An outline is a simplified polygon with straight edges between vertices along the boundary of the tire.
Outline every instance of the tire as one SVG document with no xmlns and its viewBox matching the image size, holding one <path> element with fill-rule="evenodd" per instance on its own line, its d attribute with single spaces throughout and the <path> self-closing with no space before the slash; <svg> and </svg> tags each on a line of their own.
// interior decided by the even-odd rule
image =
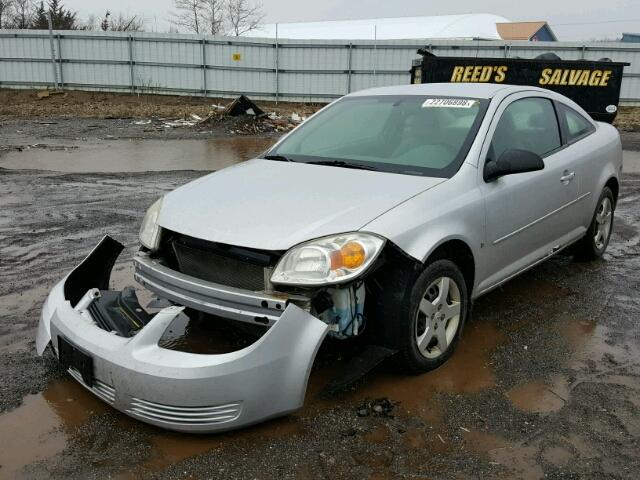
<svg viewBox="0 0 640 480">
<path fill-rule="evenodd" d="M 413 283 L 408 302 L 402 307 L 394 327 L 400 350 L 398 357 L 402 366 L 413 373 L 427 372 L 440 366 L 450 357 L 457 346 L 462 328 L 469 312 L 470 301 L 464 277 L 456 264 L 448 260 L 437 260 L 426 267 Z M 446 296 L 442 294 L 446 288 Z"/>
<path fill-rule="evenodd" d="M 600 196 L 590 225 L 585 235 L 574 247 L 574 254 L 577 259 L 585 261 L 590 261 L 598 259 L 603 255 L 607 248 L 613 229 L 613 224 L 615 208 L 615 201 L 612 191 L 606 186 Z"/>
</svg>

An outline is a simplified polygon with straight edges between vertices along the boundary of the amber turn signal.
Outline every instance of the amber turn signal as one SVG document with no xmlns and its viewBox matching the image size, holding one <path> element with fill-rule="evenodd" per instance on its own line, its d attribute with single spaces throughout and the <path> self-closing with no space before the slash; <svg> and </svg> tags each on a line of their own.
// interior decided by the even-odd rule
<svg viewBox="0 0 640 480">
<path fill-rule="evenodd" d="M 340 250 L 331 253 L 331 270 L 337 270 L 341 268 L 354 269 L 364 265 L 366 253 L 363 246 L 358 242 L 349 242 L 343 246 Z"/>
</svg>

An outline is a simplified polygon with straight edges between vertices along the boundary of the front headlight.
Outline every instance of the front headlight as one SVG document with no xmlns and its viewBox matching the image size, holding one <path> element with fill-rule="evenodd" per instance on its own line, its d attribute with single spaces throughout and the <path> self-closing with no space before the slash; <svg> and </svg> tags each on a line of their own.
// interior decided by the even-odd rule
<svg viewBox="0 0 640 480">
<path fill-rule="evenodd" d="M 151 250 L 155 250 L 159 247 L 160 235 L 160 228 L 157 223 L 161 208 L 162 202 L 162 198 L 154 203 L 147 211 L 144 218 L 140 229 L 139 238 L 142 245 Z"/>
<path fill-rule="evenodd" d="M 376 259 L 385 243 L 384 239 L 372 234 L 355 232 L 321 238 L 294 247 L 283 256 L 277 265 L 271 277 L 271 283 L 282 285 L 313 286 L 319 285 L 336 284 L 347 282 L 361 275 L 372 263 Z"/>
</svg>

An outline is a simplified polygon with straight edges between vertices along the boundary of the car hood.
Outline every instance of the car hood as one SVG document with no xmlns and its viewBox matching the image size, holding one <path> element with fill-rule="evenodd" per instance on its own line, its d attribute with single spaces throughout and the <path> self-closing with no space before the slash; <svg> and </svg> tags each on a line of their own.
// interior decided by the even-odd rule
<svg viewBox="0 0 640 480">
<path fill-rule="evenodd" d="M 406 200 L 444 181 L 444 179 L 287 162 L 263 160 L 251 160 L 208 175 L 175 190 L 164 198 L 158 222 L 161 227 L 189 236 L 218 243 L 268 250 L 285 250 L 301 242 L 328 235 L 358 230 L 377 217 Z"/>
</svg>

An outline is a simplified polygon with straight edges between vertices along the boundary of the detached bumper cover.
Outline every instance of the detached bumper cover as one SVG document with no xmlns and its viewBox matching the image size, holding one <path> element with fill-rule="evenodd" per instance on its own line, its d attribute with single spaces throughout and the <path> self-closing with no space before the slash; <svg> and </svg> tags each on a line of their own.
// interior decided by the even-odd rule
<svg viewBox="0 0 640 480">
<path fill-rule="evenodd" d="M 96 259 L 111 258 L 120 245 L 106 236 L 89 256 L 66 278 L 54 287 L 43 307 L 37 338 L 37 350 L 41 355 L 49 343 L 59 352 L 58 341 L 61 337 L 93 359 L 93 384 L 87 384 L 77 370 L 70 368 L 68 373 L 103 400 L 128 415 L 154 425 L 178 431 L 199 432 L 223 431 L 249 425 L 294 411 L 302 406 L 311 367 L 318 349 L 329 329 L 326 324 L 293 304 L 289 304 L 263 337 L 245 349 L 221 355 L 200 355 L 167 350 L 158 346 L 158 341 L 174 318 L 182 312 L 182 307 L 169 307 L 160 312 L 132 338 L 124 338 L 101 329 L 88 318 L 81 299 L 69 299 L 65 293 L 76 290 L 79 271 L 87 291 L 98 286 L 87 280 L 87 272 L 95 267 Z M 96 282 L 104 282 L 105 274 L 96 271 Z M 107 265 L 107 280 L 113 262 Z"/>
</svg>

